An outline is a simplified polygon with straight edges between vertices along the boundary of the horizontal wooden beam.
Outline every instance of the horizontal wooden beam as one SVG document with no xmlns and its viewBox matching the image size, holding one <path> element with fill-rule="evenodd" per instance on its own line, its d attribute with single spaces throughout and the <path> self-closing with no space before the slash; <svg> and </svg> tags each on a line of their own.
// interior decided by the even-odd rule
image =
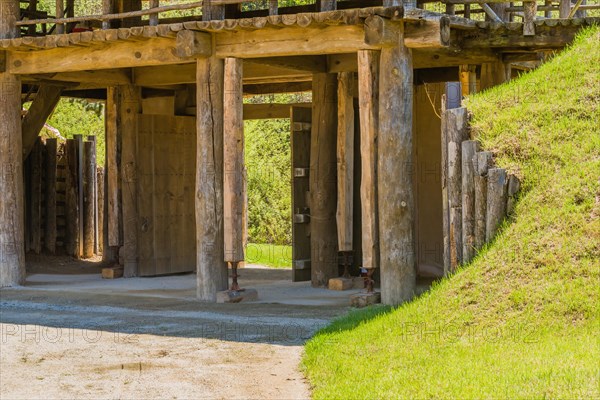
<svg viewBox="0 0 600 400">
<path fill-rule="evenodd" d="M 243 90 L 245 95 L 273 94 L 282 93 L 287 93 L 306 92 L 311 91 L 312 87 L 312 82 L 291 82 L 287 83 L 259 84 L 244 85 Z"/>
<path fill-rule="evenodd" d="M 257 104 L 252 104 L 248 103 L 243 105 L 243 120 L 270 119 L 281 119 L 290 118 L 290 113 L 291 107 L 302 107 L 300 106 L 310 107 L 312 103 L 297 103 L 285 104 L 279 103 Z M 196 115 L 196 107 L 188 107 L 186 110 L 186 115 Z"/>
<path fill-rule="evenodd" d="M 9 52 L 7 66 L 8 71 L 13 74 L 39 74 L 61 72 L 72 72 L 86 70 L 93 70 L 160 65 L 178 64 L 193 61 L 191 57 L 183 58 L 176 55 L 176 40 L 169 38 L 152 38 L 138 41 L 115 41 L 98 47 L 94 46 L 80 47 L 57 48 L 44 50 L 23 52 Z"/>
<path fill-rule="evenodd" d="M 73 82 L 88 84 L 96 84 L 101 85 L 101 87 L 122 85 L 131 84 L 131 79 L 130 74 L 126 71 L 122 69 L 115 69 L 113 70 L 83 71 L 77 72 L 69 72 L 33 75 L 29 76 L 37 80 L 46 81 Z"/>
<path fill-rule="evenodd" d="M 313 73 L 318 72 L 327 72 L 327 60 L 325 56 L 291 56 L 289 57 L 274 57 L 258 58 L 246 61 L 252 61 L 253 63 L 275 67 L 280 67 L 288 69 Z M 245 70 L 243 74 L 247 74 Z"/>
</svg>

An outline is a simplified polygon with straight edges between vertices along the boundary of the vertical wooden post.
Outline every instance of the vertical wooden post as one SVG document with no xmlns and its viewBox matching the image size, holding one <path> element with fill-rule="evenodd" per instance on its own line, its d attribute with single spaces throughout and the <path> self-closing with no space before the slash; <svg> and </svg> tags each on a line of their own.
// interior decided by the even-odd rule
<svg viewBox="0 0 600 400">
<path fill-rule="evenodd" d="M 19 77 L 0 71 L 0 122 L 0 194 L 0 268 L 0 287 L 19 285 L 25 281 L 24 232 L 24 215 L 22 139 L 21 122 L 21 83 Z M 19 17 L 19 2 L 15 0 L 0 0 L 0 39 L 16 38 L 19 34 L 15 24 Z"/>
<path fill-rule="evenodd" d="M 269 0 L 269 15 L 278 15 L 278 0 Z"/>
<path fill-rule="evenodd" d="M 30 12 L 36 12 L 37 10 L 37 8 L 38 0 L 29 0 L 29 4 L 28 9 Z M 35 36 L 37 27 L 35 26 L 37 25 L 30 25 L 28 28 L 28 35 Z"/>
<path fill-rule="evenodd" d="M 56 250 L 57 229 L 56 202 L 57 159 L 57 139 L 51 138 L 46 139 L 46 163 L 45 167 L 46 173 L 46 187 L 45 204 L 46 208 L 45 229 L 44 241 L 46 250 L 52 254 L 54 254 Z"/>
<path fill-rule="evenodd" d="M 137 207 L 137 147 L 136 143 L 138 114 L 141 112 L 140 88 L 130 85 L 119 87 L 120 101 L 119 107 L 120 121 L 119 132 L 121 136 L 122 151 L 121 156 L 121 194 L 123 233 L 123 243 L 124 277 L 137 276 L 137 226 L 138 222 Z"/>
<path fill-rule="evenodd" d="M 336 143 L 337 121 L 337 76 L 333 74 L 317 73 L 313 75 L 312 90 L 313 94 L 310 160 L 311 165 L 309 179 L 310 183 L 311 237 L 311 282 L 314 287 L 322 287 L 327 285 L 330 278 L 338 277 L 337 248 L 337 232 L 335 223 L 337 190 L 336 181 Z"/>
<path fill-rule="evenodd" d="M 78 235 L 78 242 L 77 256 L 82 258 L 84 249 L 84 144 L 82 135 L 78 134 L 73 136 L 76 141 L 77 151 L 77 184 L 78 216 L 78 225 L 77 229 Z"/>
<path fill-rule="evenodd" d="M 337 1 L 335 0 L 320 0 L 320 11 L 329 11 L 336 10 L 337 6 Z"/>
<path fill-rule="evenodd" d="M 450 250 L 450 272 L 454 271 L 459 264 L 463 261 L 462 248 L 462 198 L 461 194 L 462 186 L 462 158 L 461 145 L 462 141 L 468 138 L 467 129 L 467 111 L 465 107 L 459 108 L 447 109 L 443 115 L 443 126 L 446 131 L 447 145 L 447 184 L 449 220 L 448 231 Z"/>
<path fill-rule="evenodd" d="M 117 123 L 119 104 L 118 88 L 114 87 L 107 87 L 107 98 L 105 110 L 105 141 L 106 153 L 105 157 L 106 163 L 106 171 L 107 183 L 105 196 L 108 204 L 107 213 L 108 227 L 108 246 L 115 247 L 121 245 L 119 230 L 120 209 L 119 194 L 119 171 L 117 163 L 118 156 L 117 133 L 118 128 Z"/>
<path fill-rule="evenodd" d="M 506 170 L 499 168 L 490 168 L 488 172 L 487 208 L 486 213 L 486 241 L 491 241 L 494 237 L 500 224 L 506 215 L 507 191 L 507 181 Z"/>
<path fill-rule="evenodd" d="M 97 227 L 96 225 L 97 232 L 96 253 L 100 254 L 104 254 L 104 246 L 105 242 L 104 237 L 105 202 L 105 169 L 102 167 L 97 169 L 96 175 L 97 189 L 97 207 L 96 211 L 97 215 Z"/>
<path fill-rule="evenodd" d="M 509 2 L 504 2 L 500 3 L 490 3 L 489 6 L 496 15 L 503 21 L 508 21 L 509 13 L 505 10 L 509 7 Z M 485 16 L 487 17 L 485 18 L 489 20 L 489 16 Z M 483 3 L 481 4 L 485 4 L 487 3 Z"/>
<path fill-rule="evenodd" d="M 523 4 L 524 11 L 523 16 L 524 14 L 523 21 L 523 36 L 535 36 L 535 27 L 534 22 L 536 17 L 537 11 L 537 1 L 524 1 Z"/>
<path fill-rule="evenodd" d="M 507 196 L 507 206 L 506 211 L 507 215 L 511 214 L 514 209 L 516 201 L 516 195 L 520 188 L 520 180 L 514 175 L 510 175 L 508 179 Z"/>
<path fill-rule="evenodd" d="M 237 263 L 244 260 L 243 235 L 243 228 L 244 198 L 243 194 L 244 166 L 244 154 L 242 84 L 242 59 L 226 58 L 224 64 L 224 145 L 224 258 L 225 262 Z"/>
<path fill-rule="evenodd" d="M 208 3 L 202 7 L 202 20 L 204 21 L 217 20 L 221 20 L 225 18 L 225 5 L 210 5 L 210 2 L 206 2 Z"/>
<path fill-rule="evenodd" d="M 35 142 L 30 158 L 31 156 L 31 208 L 30 231 L 32 243 L 31 248 L 36 254 L 40 254 L 42 249 L 41 236 L 42 212 L 42 183 L 43 161 L 43 145 L 39 136 Z"/>
<path fill-rule="evenodd" d="M 379 51 L 361 50 L 358 53 L 358 72 L 359 96 L 361 159 L 361 184 L 360 188 L 361 198 L 362 240 L 363 267 L 369 269 L 379 268 L 379 250 L 377 188 L 377 143 L 379 120 Z"/>
<path fill-rule="evenodd" d="M 113 7 L 113 0 L 102 0 L 102 13 L 103 15 L 112 14 L 114 10 Z M 111 21 L 105 20 L 107 21 L 102 21 L 102 29 L 110 29 L 111 27 Z"/>
<path fill-rule="evenodd" d="M 337 211 L 336 215 L 338 238 L 338 250 L 342 252 L 353 251 L 353 193 L 354 157 L 354 100 L 353 96 L 354 74 L 351 72 L 342 72 L 338 74 L 338 99 L 337 154 Z"/>
<path fill-rule="evenodd" d="M 492 162 L 492 153 L 488 151 L 478 152 L 473 158 L 476 169 L 474 178 L 475 192 L 475 234 L 474 245 L 476 249 L 480 249 L 485 242 L 486 236 L 486 219 L 487 197 L 487 174 Z"/>
<path fill-rule="evenodd" d="M 159 22 L 159 17 L 158 13 L 154 13 L 149 15 L 149 25 L 152 26 L 157 26 Z M 154 8 L 159 7 L 159 0 L 149 0 L 149 8 Z"/>
<path fill-rule="evenodd" d="M 564 19 L 568 18 L 569 15 L 571 10 L 571 0 L 560 0 L 559 7 L 559 18 Z"/>
<path fill-rule="evenodd" d="M 64 1 L 62 0 L 55 0 L 56 10 L 56 17 L 57 19 L 64 18 Z M 56 24 L 55 29 L 55 33 L 58 34 L 64 34 L 65 32 L 65 24 Z"/>
<path fill-rule="evenodd" d="M 131 11 L 137 11 L 141 10 L 142 6 L 142 0 L 120 0 L 120 7 L 119 12 L 123 13 Z M 128 28 L 128 27 L 141 26 L 141 17 L 133 17 L 122 20 L 121 26 Z"/>
<path fill-rule="evenodd" d="M 84 225 L 83 238 L 83 258 L 91 258 L 94 254 L 95 241 L 94 237 L 95 223 L 95 189 L 94 185 L 96 169 L 95 150 L 94 142 L 86 141 L 84 144 L 84 163 L 83 167 L 84 175 L 84 200 L 83 221 Z"/>
<path fill-rule="evenodd" d="M 391 306 L 412 299 L 416 284 L 416 259 L 414 227 L 415 213 L 413 179 L 413 71 L 411 50 L 404 46 L 403 31 L 401 31 L 398 40 L 399 46 L 382 49 L 380 61 L 378 162 L 378 188 L 381 285 L 382 302 Z"/>
<path fill-rule="evenodd" d="M 65 245 L 67 254 L 76 257 L 79 255 L 79 216 L 78 185 L 78 178 L 77 167 L 78 163 L 77 156 L 77 142 L 73 139 L 68 139 L 65 150 L 67 162 L 66 191 L 66 234 Z"/>
<path fill-rule="evenodd" d="M 447 119 L 446 116 L 446 112 L 448 100 L 444 99 L 442 102 L 442 116 L 440 124 L 441 126 L 441 179 L 442 201 L 442 219 L 443 241 L 443 270 L 445 276 L 451 272 L 450 260 L 450 215 L 448 197 L 448 130 L 446 126 Z"/>
<path fill-rule="evenodd" d="M 197 269 L 197 296 L 200 301 L 216 301 L 216 293 L 227 288 L 228 279 L 227 274 L 227 264 L 223 261 L 224 247 L 223 190 L 223 103 L 224 68 L 223 60 L 212 57 L 197 60 L 196 80 L 197 84 L 197 121 L 196 192 L 195 208 L 196 212 Z"/>
<path fill-rule="evenodd" d="M 462 141 L 462 229 L 463 261 L 468 262 L 472 259 L 475 253 L 475 237 L 475 189 L 474 185 L 475 167 L 473 162 L 473 158 L 479 149 L 479 142 L 471 140 Z"/>
</svg>

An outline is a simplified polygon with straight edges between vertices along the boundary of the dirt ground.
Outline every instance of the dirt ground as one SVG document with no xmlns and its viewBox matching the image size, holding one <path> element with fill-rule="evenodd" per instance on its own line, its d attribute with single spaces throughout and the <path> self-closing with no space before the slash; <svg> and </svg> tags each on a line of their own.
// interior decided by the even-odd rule
<svg viewBox="0 0 600 400">
<path fill-rule="evenodd" d="M 298 368 L 303 344 L 317 330 L 348 310 L 347 306 L 255 303 L 229 305 L 199 303 L 190 296 L 148 295 L 141 290 L 132 295 L 109 282 L 105 288 L 106 281 L 88 283 L 83 279 L 96 279 L 94 275 L 81 276 L 81 265 L 67 265 L 73 276 L 57 275 L 61 285 L 44 283 L 43 275 L 32 275 L 26 287 L 0 290 L 0 399 L 107 398 L 289 399 L 310 397 L 309 387 Z M 264 282 L 266 272 L 261 272 L 257 282 Z M 97 274 L 92 265 L 86 272 Z M 126 279 L 112 281 L 122 285 Z"/>
</svg>

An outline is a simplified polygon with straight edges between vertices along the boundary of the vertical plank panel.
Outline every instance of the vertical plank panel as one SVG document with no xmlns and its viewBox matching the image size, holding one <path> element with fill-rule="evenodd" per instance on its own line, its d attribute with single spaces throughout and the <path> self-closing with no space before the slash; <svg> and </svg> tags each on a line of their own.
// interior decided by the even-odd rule
<svg viewBox="0 0 600 400">
<path fill-rule="evenodd" d="M 353 96 L 354 74 L 351 72 L 342 72 L 338 74 L 338 108 L 337 145 L 337 210 L 336 215 L 338 238 L 338 247 L 339 251 L 347 252 L 353 250 L 353 196 L 354 154 L 354 101 Z"/>
<path fill-rule="evenodd" d="M 54 254 L 56 250 L 57 224 L 56 219 L 56 192 L 57 170 L 57 139 L 53 138 L 46 139 L 46 163 L 45 167 L 46 173 L 46 183 L 45 188 L 46 192 L 45 199 L 46 212 L 45 217 L 45 232 L 44 239 L 45 249 L 52 254 Z"/>
</svg>

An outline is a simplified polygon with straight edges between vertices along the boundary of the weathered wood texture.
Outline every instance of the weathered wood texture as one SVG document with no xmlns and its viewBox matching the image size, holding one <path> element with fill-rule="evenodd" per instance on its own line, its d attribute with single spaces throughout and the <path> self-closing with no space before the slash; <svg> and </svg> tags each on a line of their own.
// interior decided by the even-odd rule
<svg viewBox="0 0 600 400">
<path fill-rule="evenodd" d="M 534 22 L 536 18 L 537 10 L 537 1 L 523 1 L 523 8 L 524 9 L 523 16 L 523 36 L 535 36 L 535 26 Z"/>
<path fill-rule="evenodd" d="M 119 97 L 119 89 L 116 87 L 107 87 L 107 97 L 105 109 L 105 122 L 106 172 L 107 182 L 105 195 L 107 203 L 107 220 L 108 246 L 116 247 L 121 245 L 120 232 L 120 203 L 119 199 L 120 181 L 120 172 L 118 166 L 119 153 L 118 138 L 118 123 Z"/>
<path fill-rule="evenodd" d="M 338 76 L 338 107 L 337 111 L 338 115 L 337 136 L 337 210 L 336 217 L 338 237 L 338 247 L 339 251 L 353 251 L 353 213 L 354 139 L 354 100 L 353 96 L 354 76 L 353 72 L 340 72 Z"/>
<path fill-rule="evenodd" d="M 481 67 L 480 86 L 480 90 L 484 90 L 503 83 L 507 82 L 510 78 L 510 64 L 503 63 L 502 61 L 499 61 L 491 63 L 483 63 Z"/>
<path fill-rule="evenodd" d="M 414 294 L 416 283 L 416 255 L 414 239 L 414 220 L 415 216 L 412 174 L 413 162 L 413 77 L 412 54 L 410 50 L 402 45 L 402 35 L 399 35 L 399 47 L 386 48 L 381 51 L 380 64 L 379 103 L 378 181 L 381 284 L 382 301 L 384 304 L 395 305 L 411 299 Z"/>
<path fill-rule="evenodd" d="M 312 111 L 310 106 L 306 107 L 293 106 L 291 110 L 291 141 L 293 181 L 292 186 L 292 209 L 294 214 L 306 215 L 310 213 L 309 185 L 310 169 L 311 121 Z M 311 229 L 310 217 L 301 222 L 294 222 L 292 228 L 292 278 L 294 282 L 311 280 L 311 266 L 310 262 L 311 252 L 310 228 Z"/>
<path fill-rule="evenodd" d="M 84 216 L 84 167 L 84 145 L 83 136 L 80 134 L 73 135 L 76 142 L 77 150 L 77 166 L 76 170 L 77 176 L 77 198 L 78 208 L 77 206 L 78 214 L 78 224 L 77 228 L 78 240 L 77 257 L 82 257 L 84 249 L 84 223 L 85 225 Z"/>
<path fill-rule="evenodd" d="M 68 139 L 66 144 L 65 153 L 67 160 L 66 193 L 65 196 L 66 218 L 66 228 L 65 247 L 67 254 L 75 257 L 79 257 L 79 213 L 78 190 L 78 167 L 77 144 L 74 139 Z"/>
<path fill-rule="evenodd" d="M 358 54 L 358 85 L 360 122 L 361 180 L 360 190 L 362 229 L 362 266 L 368 269 L 379 268 L 379 249 L 377 187 L 377 147 L 379 119 L 379 51 L 361 50 Z"/>
<path fill-rule="evenodd" d="M 45 223 L 44 248 L 53 255 L 56 251 L 57 231 L 57 210 L 56 206 L 57 198 L 56 192 L 57 192 L 56 184 L 57 180 L 57 139 L 50 138 L 46 140 L 46 147 L 45 170 L 46 174 L 45 185 Z"/>
<path fill-rule="evenodd" d="M 102 167 L 97 168 L 96 176 L 97 188 L 97 223 L 98 237 L 97 250 L 99 254 L 103 254 L 104 250 L 105 242 L 105 236 L 104 234 L 105 230 L 104 226 L 105 216 L 105 169 Z"/>
<path fill-rule="evenodd" d="M 60 99 L 63 88 L 59 86 L 45 84 L 41 84 L 35 97 L 27 113 L 23 119 L 22 125 L 23 147 L 23 154 L 26 158 L 32 148 L 35 141 L 49 116 L 57 105 Z"/>
<path fill-rule="evenodd" d="M 39 136 L 35 142 L 31 154 L 31 184 L 30 188 L 31 204 L 30 222 L 31 250 L 37 254 L 40 254 L 42 247 L 42 232 L 41 228 L 42 220 L 42 191 L 43 167 L 43 157 L 44 147 Z"/>
<path fill-rule="evenodd" d="M 311 146 L 310 151 L 310 174 L 311 246 L 311 279 L 313 287 L 326 287 L 330 278 L 338 277 L 337 248 L 337 233 L 335 220 L 336 210 L 336 162 L 337 100 L 337 74 L 328 74 L 318 73 L 313 75 L 313 92 Z"/>
<path fill-rule="evenodd" d="M 96 160 L 95 143 L 92 141 L 86 141 L 84 144 L 84 165 L 83 169 L 84 175 L 84 202 L 83 219 L 84 223 L 83 242 L 83 258 L 90 258 L 94 255 L 95 239 L 95 186 Z"/>
<path fill-rule="evenodd" d="M 496 234 L 499 226 L 505 217 L 506 215 L 507 189 L 507 185 L 508 181 L 505 169 L 497 168 L 490 168 L 488 172 L 487 208 L 486 209 L 486 241 L 492 240 Z"/>
<path fill-rule="evenodd" d="M 121 192 L 123 227 L 123 243 L 124 277 L 136 276 L 138 267 L 137 234 L 138 217 L 137 208 L 137 162 L 136 158 L 137 150 L 136 140 L 137 132 L 137 118 L 141 110 L 140 88 L 133 86 L 119 86 L 120 99 L 119 110 L 119 132 L 121 136 L 122 151 L 121 156 Z"/>
<path fill-rule="evenodd" d="M 447 141 L 447 183 L 449 222 L 450 256 L 450 271 L 454 271 L 458 265 L 463 262 L 462 229 L 462 198 L 461 194 L 462 186 L 462 160 L 461 143 L 468 138 L 467 125 L 467 112 L 466 108 L 456 108 L 446 110 L 443 115 Z"/>
<path fill-rule="evenodd" d="M 228 262 L 238 262 L 244 260 L 243 216 L 245 206 L 244 195 L 244 181 L 245 177 L 244 156 L 244 141 L 242 79 L 242 67 L 243 63 L 241 59 L 227 58 L 224 64 L 224 129 L 224 217 L 224 260 Z"/>
<path fill-rule="evenodd" d="M 197 297 L 203 301 L 216 301 L 216 292 L 227 289 L 228 281 L 227 266 L 223 259 L 224 250 L 223 205 L 223 100 L 224 68 L 222 60 L 215 58 L 197 59 L 197 126 L 196 169 L 196 199 L 195 204 L 196 214 L 197 266 Z"/>
<path fill-rule="evenodd" d="M 479 149 L 479 142 L 472 140 L 467 140 L 462 142 L 462 229 L 463 261 L 468 262 L 472 259 L 475 253 L 475 189 L 474 184 L 475 168 L 473 158 Z"/>
<path fill-rule="evenodd" d="M 451 270 L 450 253 L 450 226 L 449 215 L 450 217 L 448 198 L 448 133 L 446 113 L 445 113 L 447 106 L 446 102 L 442 102 L 442 117 L 440 122 L 441 130 L 441 178 L 442 200 L 442 224 L 443 246 L 442 254 L 443 262 L 443 269 L 444 275 L 448 274 Z"/>
<path fill-rule="evenodd" d="M 476 167 L 476 170 L 474 175 L 475 197 L 475 236 L 474 243 L 475 249 L 480 249 L 486 241 L 486 220 L 487 198 L 487 191 L 488 169 L 490 168 L 492 161 L 492 153 L 488 151 L 483 151 L 477 153 L 473 158 L 473 162 Z"/>
</svg>

